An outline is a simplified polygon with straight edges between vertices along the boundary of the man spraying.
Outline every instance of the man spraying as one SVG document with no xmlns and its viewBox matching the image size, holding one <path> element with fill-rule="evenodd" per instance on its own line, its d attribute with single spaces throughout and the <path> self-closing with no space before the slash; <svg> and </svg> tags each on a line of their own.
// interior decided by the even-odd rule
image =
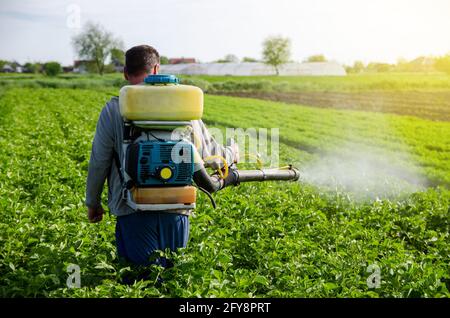
<svg viewBox="0 0 450 318">
<path fill-rule="evenodd" d="M 178 248 L 186 247 L 189 235 L 189 210 L 183 211 L 142 211 L 133 209 L 123 201 L 123 179 L 120 169 L 120 164 L 123 160 L 122 148 L 124 131 L 124 124 L 119 107 L 119 101 L 118 97 L 113 97 L 103 108 L 99 117 L 93 142 L 87 178 L 86 200 L 89 221 L 93 223 L 99 222 L 103 219 L 104 210 L 101 204 L 101 194 L 106 179 L 108 184 L 108 206 L 111 213 L 117 217 L 116 226 L 116 244 L 119 257 L 137 265 L 149 265 L 151 255 L 157 250 L 164 250 L 168 248 L 174 251 Z M 153 47 L 146 45 L 134 46 L 126 52 L 125 59 L 124 76 L 130 85 L 141 85 L 147 76 L 159 74 L 159 53 Z M 204 159 L 214 155 L 223 157 L 229 166 L 238 161 L 238 151 L 236 146 L 225 147 L 217 143 L 208 131 L 203 122 L 199 119 L 192 121 L 191 125 L 193 132 L 200 144 L 200 156 Z M 231 173 L 229 177 L 235 180 L 221 180 L 220 189 L 227 182 L 236 183 L 236 175 Z M 161 265 L 166 266 L 164 258 Z"/>
</svg>

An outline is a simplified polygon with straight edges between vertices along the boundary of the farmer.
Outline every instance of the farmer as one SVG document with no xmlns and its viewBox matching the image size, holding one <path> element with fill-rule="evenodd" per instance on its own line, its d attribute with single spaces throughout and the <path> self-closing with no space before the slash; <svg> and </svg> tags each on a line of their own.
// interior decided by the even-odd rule
<svg viewBox="0 0 450 318">
<path fill-rule="evenodd" d="M 86 203 L 88 210 L 88 219 L 92 224 L 102 220 L 104 212 L 101 202 L 101 196 L 105 181 L 108 180 L 108 206 L 111 213 L 117 217 L 116 228 L 116 244 L 119 258 L 138 265 L 150 265 L 150 257 L 154 251 L 169 248 L 174 251 L 178 248 L 186 246 L 189 234 L 189 211 L 175 213 L 167 211 L 149 212 L 134 211 L 122 199 L 122 187 L 115 157 L 122 162 L 123 120 L 120 114 L 118 97 L 113 97 L 103 108 L 99 117 L 93 142 L 88 171 L 86 194 Z M 141 84 L 146 76 L 158 73 L 160 60 L 158 51 L 149 45 L 134 46 L 126 52 L 125 57 L 124 78 L 132 85 Z M 238 152 L 237 147 L 223 147 L 214 140 L 201 120 L 192 121 L 194 132 L 199 138 L 201 142 L 201 148 L 200 155 L 204 158 L 213 154 L 218 154 L 224 157 L 229 164 L 238 160 Z M 162 266 L 168 266 L 165 259 L 157 259 Z"/>
</svg>

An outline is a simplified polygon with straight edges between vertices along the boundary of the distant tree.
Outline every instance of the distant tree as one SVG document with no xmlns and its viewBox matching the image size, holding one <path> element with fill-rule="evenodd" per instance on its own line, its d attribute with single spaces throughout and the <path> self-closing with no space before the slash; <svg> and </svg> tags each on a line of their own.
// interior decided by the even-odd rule
<svg viewBox="0 0 450 318">
<path fill-rule="evenodd" d="M 83 63 L 85 67 L 85 70 L 89 73 L 98 73 L 98 67 L 95 61 L 92 61 L 88 60 Z M 107 71 L 106 69 L 107 65 L 105 64 L 103 73 L 106 73 Z"/>
<path fill-rule="evenodd" d="M 44 71 L 47 76 L 55 76 L 61 73 L 62 72 L 62 68 L 61 65 L 57 62 L 48 62 L 44 64 Z"/>
<path fill-rule="evenodd" d="M 101 25 L 90 22 L 88 22 L 81 33 L 73 37 L 72 42 L 75 49 L 80 58 L 94 61 L 98 72 L 101 76 L 104 72 L 105 62 L 110 55 L 113 49 L 123 49 L 123 42 L 115 37 L 112 33 L 103 28 Z"/>
<path fill-rule="evenodd" d="M 356 73 L 360 73 L 364 71 L 365 67 L 364 63 L 361 61 L 355 61 L 353 65 L 354 72 Z"/>
<path fill-rule="evenodd" d="M 354 67 L 344 64 L 343 66 L 347 74 L 354 73 L 353 68 Z"/>
<path fill-rule="evenodd" d="M 364 63 L 361 61 L 355 61 L 353 65 L 354 66 L 347 66 L 346 69 L 347 73 L 362 73 L 365 69 Z"/>
<path fill-rule="evenodd" d="M 444 72 L 450 75 L 450 54 L 447 55 L 442 57 L 437 58 L 434 65 L 435 69 L 439 71 Z"/>
<path fill-rule="evenodd" d="M 111 58 L 111 63 L 114 65 L 122 65 L 122 67 L 125 63 L 125 53 L 122 49 L 118 48 L 114 48 L 110 50 Z"/>
<path fill-rule="evenodd" d="M 274 67 L 277 75 L 279 75 L 279 66 L 284 64 L 288 62 L 290 58 L 291 52 L 291 42 L 289 38 L 285 38 L 280 36 L 272 36 L 267 38 L 263 43 L 263 62 Z"/>
<path fill-rule="evenodd" d="M 225 56 L 225 60 L 231 63 L 237 63 L 239 62 L 239 58 L 236 55 L 232 54 L 228 54 Z"/>
<path fill-rule="evenodd" d="M 21 66 L 20 63 L 19 63 L 16 61 L 12 61 L 10 64 L 11 67 L 13 68 L 14 72 L 18 72 L 18 68 L 22 67 Z"/>
<path fill-rule="evenodd" d="M 409 61 L 403 58 L 399 58 L 396 65 L 394 67 L 393 65 L 393 70 L 397 72 L 434 72 L 435 70 L 435 59 L 431 57 L 425 56 L 421 56 Z"/>
<path fill-rule="evenodd" d="M 35 73 L 45 73 L 44 67 L 45 63 L 37 62 L 33 63 L 32 63 L 35 69 Z"/>
<path fill-rule="evenodd" d="M 258 60 L 254 58 L 248 57 L 243 57 L 242 62 L 258 62 Z"/>
<path fill-rule="evenodd" d="M 318 55 L 314 55 L 310 56 L 307 58 L 307 62 L 326 62 L 327 60 L 324 55 L 320 54 Z"/>
<path fill-rule="evenodd" d="M 372 63 L 369 63 L 366 69 L 371 72 L 382 73 L 392 71 L 394 68 L 394 66 L 390 64 L 386 63 L 370 62 Z"/>
<path fill-rule="evenodd" d="M 405 72 L 410 71 L 411 67 L 411 63 L 408 62 L 408 60 L 402 57 L 401 57 L 397 59 L 397 62 L 395 66 L 395 71 L 400 72 Z"/>
<path fill-rule="evenodd" d="M 2 69 L 5 65 L 10 64 L 10 62 L 5 60 L 0 60 L 0 69 Z"/>
<path fill-rule="evenodd" d="M 41 70 L 41 65 L 38 63 L 34 63 L 28 62 L 24 64 L 24 72 L 31 73 L 39 73 Z"/>
<path fill-rule="evenodd" d="M 169 60 L 168 57 L 164 56 L 160 56 L 160 64 L 163 65 L 169 64 Z"/>
<path fill-rule="evenodd" d="M 108 64 L 106 64 L 104 68 L 104 74 L 113 73 L 117 72 L 119 70 L 116 70 L 116 66 L 120 66 L 119 65 L 115 65 L 112 63 Z M 95 65 L 93 68 L 93 69 L 95 73 L 96 68 Z M 87 67 L 89 73 L 89 66 L 88 68 Z"/>
<path fill-rule="evenodd" d="M 408 62 L 408 60 L 402 57 L 399 57 L 397 60 L 397 65 L 407 64 Z"/>
<path fill-rule="evenodd" d="M 236 55 L 232 54 L 228 54 L 222 59 L 220 59 L 214 62 L 218 63 L 237 63 L 239 62 L 239 58 Z"/>
</svg>

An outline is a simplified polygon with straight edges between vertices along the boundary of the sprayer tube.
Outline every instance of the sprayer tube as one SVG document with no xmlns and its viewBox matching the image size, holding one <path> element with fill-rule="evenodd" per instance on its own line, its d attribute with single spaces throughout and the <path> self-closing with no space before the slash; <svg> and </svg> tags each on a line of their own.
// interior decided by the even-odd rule
<svg viewBox="0 0 450 318">
<path fill-rule="evenodd" d="M 222 188 L 222 184 L 220 179 L 219 177 L 214 175 L 210 176 L 203 165 L 202 165 L 200 169 L 195 172 L 193 178 L 195 183 L 200 187 L 201 187 L 210 193 L 213 193 L 220 190 Z"/>
<path fill-rule="evenodd" d="M 257 181 L 282 180 L 292 180 L 294 181 L 299 179 L 299 174 L 298 170 L 292 168 L 288 170 L 266 169 L 268 170 L 237 170 L 238 178 L 238 183 Z"/>
<path fill-rule="evenodd" d="M 287 181 L 291 180 L 294 181 L 298 180 L 300 176 L 299 171 L 294 168 L 284 170 L 278 169 L 256 170 L 244 170 L 230 169 L 229 176 L 223 183 L 218 175 L 209 175 L 204 166 L 200 166 L 202 167 L 194 173 L 194 182 L 200 187 L 211 193 L 217 192 L 226 186 L 240 184 L 238 183 L 257 181 L 269 181 L 274 180 Z"/>
</svg>

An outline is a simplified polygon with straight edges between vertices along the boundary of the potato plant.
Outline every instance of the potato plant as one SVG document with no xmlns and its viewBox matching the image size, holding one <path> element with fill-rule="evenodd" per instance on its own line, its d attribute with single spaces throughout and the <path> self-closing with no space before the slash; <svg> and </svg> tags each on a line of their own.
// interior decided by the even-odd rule
<svg viewBox="0 0 450 318">
<path fill-rule="evenodd" d="M 0 296 L 8 297 L 450 297 L 450 282 L 449 207 L 450 203 L 449 138 L 450 125 L 401 116 L 319 109 L 228 97 L 207 96 L 204 117 L 210 127 L 281 127 L 281 161 L 294 160 L 302 165 L 315 160 L 343 140 L 377 151 L 412 153 L 412 164 L 405 158 L 395 163 L 417 171 L 436 185 L 414 193 L 399 193 L 397 197 L 362 200 L 355 199 L 351 193 L 339 188 L 324 188 L 304 183 L 255 183 L 227 189 L 215 195 L 219 207 L 213 210 L 208 199 L 200 194 L 196 214 L 191 220 L 189 247 L 169 256 L 174 259 L 175 266 L 167 271 L 155 266 L 149 269 L 149 279 L 125 283 L 124 278 L 135 275 L 140 270 L 119 262 L 116 255 L 114 236 L 115 218 L 108 214 L 100 224 L 88 224 L 84 203 L 85 181 L 92 138 L 101 106 L 118 91 L 114 89 L 83 90 L 39 88 L 11 88 L 2 92 L 0 98 L 0 209 Z M 68 288 L 66 282 L 69 275 L 66 268 L 71 264 L 79 265 L 81 273 L 81 288 Z M 374 272 L 373 268 L 379 268 L 378 285 L 368 283 Z"/>
</svg>

